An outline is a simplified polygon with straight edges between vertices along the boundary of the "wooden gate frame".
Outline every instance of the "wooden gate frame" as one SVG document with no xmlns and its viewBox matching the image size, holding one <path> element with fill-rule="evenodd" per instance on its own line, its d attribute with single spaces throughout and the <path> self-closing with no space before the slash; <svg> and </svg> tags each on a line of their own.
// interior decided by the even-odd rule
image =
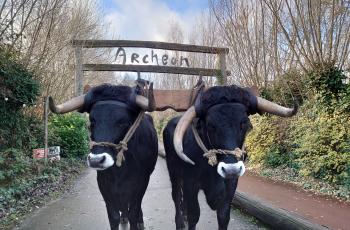
<svg viewBox="0 0 350 230">
<path fill-rule="evenodd" d="M 230 75 L 230 71 L 226 70 L 226 56 L 229 52 L 228 48 L 202 46 L 174 43 L 147 41 L 117 40 L 72 40 L 72 45 L 75 49 L 75 94 L 78 96 L 83 94 L 83 75 L 84 71 L 115 71 L 138 72 L 170 73 L 203 76 L 215 76 L 221 75 L 223 80 L 223 85 L 226 85 L 228 76 Z M 219 55 L 220 69 L 194 68 L 186 67 L 170 66 L 148 65 L 135 65 L 113 64 L 84 64 L 82 58 L 82 48 L 119 48 L 117 47 L 130 48 L 148 48 L 166 50 L 201 53 L 215 54 Z"/>
</svg>

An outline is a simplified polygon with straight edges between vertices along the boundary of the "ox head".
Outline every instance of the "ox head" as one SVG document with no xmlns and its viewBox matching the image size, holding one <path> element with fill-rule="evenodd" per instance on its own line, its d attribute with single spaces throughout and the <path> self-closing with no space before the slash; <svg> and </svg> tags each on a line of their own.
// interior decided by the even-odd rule
<svg viewBox="0 0 350 230">
<path fill-rule="evenodd" d="M 183 153 L 183 138 L 186 130 L 195 118 L 199 118 L 199 124 L 197 126 L 208 149 L 238 150 L 242 149 L 243 143 L 248 132 L 252 127 L 248 115 L 265 112 L 284 117 L 289 117 L 294 115 L 297 111 L 297 105 L 292 108 L 286 108 L 254 95 L 247 90 L 234 86 L 216 86 L 208 89 L 198 97 L 194 106 L 190 107 L 180 119 L 174 133 L 174 146 L 176 151 L 180 158 L 186 162 L 194 165 L 195 163 Z M 245 168 L 242 160 L 237 159 L 234 155 L 219 155 L 218 158 L 217 170 L 218 174 L 224 178 L 230 178 L 243 175 Z"/>
<path fill-rule="evenodd" d="M 91 89 L 84 95 L 76 97 L 60 105 L 56 106 L 51 98 L 50 99 L 49 103 L 51 111 L 58 113 L 64 113 L 76 110 L 89 113 L 90 124 L 91 140 L 95 142 L 105 142 L 117 144 L 122 140 L 127 131 L 134 121 L 141 109 L 146 110 L 148 109 L 148 99 L 142 96 L 136 94 L 135 89 L 127 86 L 120 86 L 104 84 Z M 110 146 L 93 145 L 87 159 L 87 163 L 89 167 L 99 170 L 103 170 L 113 166 L 116 160 L 116 151 Z"/>
</svg>

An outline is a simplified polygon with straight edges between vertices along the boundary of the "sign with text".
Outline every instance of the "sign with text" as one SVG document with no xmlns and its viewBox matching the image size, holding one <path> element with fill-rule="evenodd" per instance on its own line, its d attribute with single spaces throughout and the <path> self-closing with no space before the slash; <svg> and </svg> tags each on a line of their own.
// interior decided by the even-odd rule
<svg viewBox="0 0 350 230">
<path fill-rule="evenodd" d="M 53 161 L 54 160 L 60 160 L 60 146 L 53 146 L 48 148 L 48 156 L 47 154 L 48 159 Z M 45 157 L 45 150 L 44 148 L 41 148 L 37 149 L 33 149 L 33 158 L 38 159 L 46 158 Z"/>
<path fill-rule="evenodd" d="M 131 64 L 141 64 L 139 63 L 145 64 L 160 65 L 167 66 L 167 65 L 183 67 L 189 67 L 189 62 L 188 58 L 182 56 L 178 57 L 172 57 L 167 54 L 159 55 L 155 53 L 153 49 L 147 54 L 142 55 L 135 52 L 131 53 L 131 55 L 129 55 L 123 47 L 119 47 L 117 50 L 114 61 L 117 61 L 124 65 L 128 62 L 129 60 Z"/>
</svg>

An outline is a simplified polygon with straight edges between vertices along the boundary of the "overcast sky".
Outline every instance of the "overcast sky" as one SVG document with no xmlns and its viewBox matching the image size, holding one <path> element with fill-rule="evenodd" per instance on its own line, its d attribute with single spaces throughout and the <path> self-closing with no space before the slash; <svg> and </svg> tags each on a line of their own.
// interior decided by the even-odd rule
<svg viewBox="0 0 350 230">
<path fill-rule="evenodd" d="M 109 25 L 109 38 L 114 34 L 114 39 L 145 40 L 166 41 L 169 24 L 176 22 L 180 24 L 186 36 L 192 28 L 197 18 L 201 13 L 204 10 L 208 8 L 208 0 L 103 0 L 103 9 L 105 13 L 104 19 Z"/>
</svg>

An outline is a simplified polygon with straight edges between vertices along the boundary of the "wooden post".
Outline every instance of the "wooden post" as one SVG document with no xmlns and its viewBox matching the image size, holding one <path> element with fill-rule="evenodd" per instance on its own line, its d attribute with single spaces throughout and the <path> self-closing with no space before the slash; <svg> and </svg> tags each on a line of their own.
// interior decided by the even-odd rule
<svg viewBox="0 0 350 230">
<path fill-rule="evenodd" d="M 48 103 L 49 105 L 47 95 L 44 99 L 44 133 L 45 131 L 44 136 L 44 156 L 45 164 L 47 164 L 48 152 Z"/>
<path fill-rule="evenodd" d="M 219 58 L 221 73 L 221 79 L 219 80 L 219 84 L 222 85 L 227 85 L 227 81 L 226 66 L 226 53 L 222 52 L 219 54 Z"/>
<path fill-rule="evenodd" d="M 75 47 L 75 96 L 79 96 L 83 94 L 83 79 L 82 60 L 82 49 L 80 46 L 76 46 L 78 47 Z"/>
</svg>

